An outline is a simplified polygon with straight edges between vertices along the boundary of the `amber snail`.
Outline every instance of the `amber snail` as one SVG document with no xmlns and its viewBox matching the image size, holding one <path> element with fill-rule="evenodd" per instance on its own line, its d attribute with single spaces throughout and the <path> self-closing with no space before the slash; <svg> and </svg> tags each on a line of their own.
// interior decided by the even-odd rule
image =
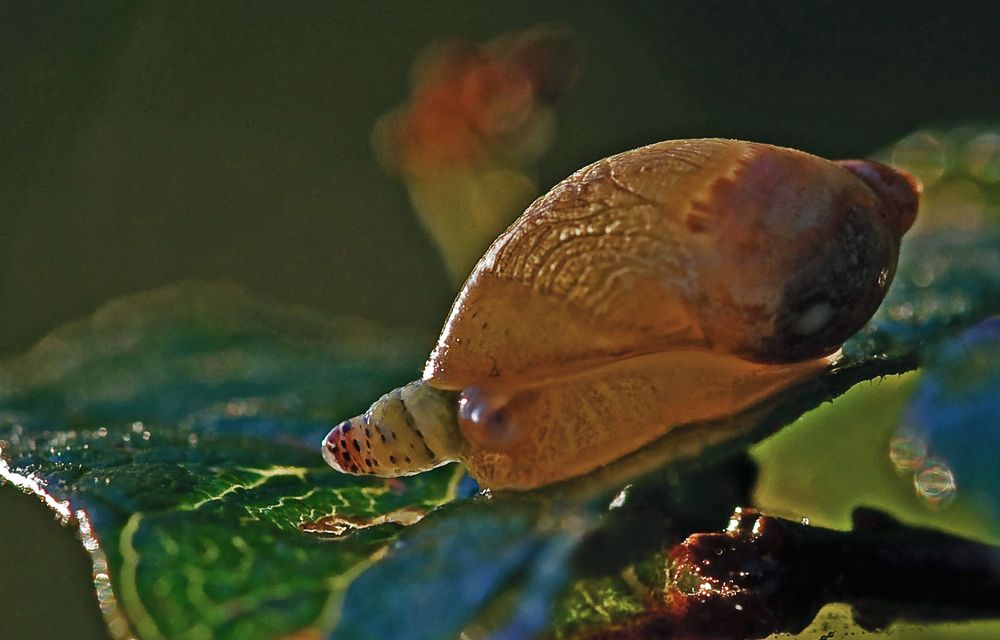
<svg viewBox="0 0 1000 640">
<path fill-rule="evenodd" d="M 894 275 L 902 236 L 915 220 L 920 187 L 910 175 L 878 163 L 854 160 L 833 162 L 799 151 L 764 144 L 720 139 L 666 141 L 611 156 L 578 171 L 533 203 L 487 250 L 460 291 L 420 380 L 385 394 L 364 414 L 336 425 L 322 442 L 324 459 L 341 472 L 387 476 L 409 475 L 458 459 L 483 487 L 528 489 L 587 473 L 645 445 L 679 425 L 728 416 L 827 368 L 841 343 L 868 320 L 882 300 Z"/>
</svg>

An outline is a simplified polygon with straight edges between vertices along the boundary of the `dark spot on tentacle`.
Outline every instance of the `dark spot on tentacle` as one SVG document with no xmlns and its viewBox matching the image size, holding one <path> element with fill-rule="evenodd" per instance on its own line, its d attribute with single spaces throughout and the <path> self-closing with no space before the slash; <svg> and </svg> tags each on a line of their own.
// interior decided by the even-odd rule
<svg viewBox="0 0 1000 640">
<path fill-rule="evenodd" d="M 347 420 L 340 424 L 343 433 L 348 433 L 351 429 L 353 425 L 352 424 L 350 420 Z"/>
<path fill-rule="evenodd" d="M 399 401 L 402 406 L 404 418 L 405 418 L 407 425 L 417 436 L 423 445 L 425 450 L 431 459 L 436 459 L 436 457 L 426 444 L 425 438 L 420 429 L 416 426 L 414 418 L 407 406 L 405 401 L 400 396 Z M 410 448 L 416 450 L 415 446 L 411 443 Z"/>
<path fill-rule="evenodd" d="M 387 439 L 384 433 L 380 433 L 381 442 L 384 444 L 387 442 Z"/>
<path fill-rule="evenodd" d="M 405 463 L 410 464 L 412 461 L 410 457 L 408 456 L 404 456 L 404 459 Z"/>
<path fill-rule="evenodd" d="M 360 453 L 361 451 L 361 447 L 359 442 L 356 438 L 352 443 L 354 448 L 356 452 Z"/>
<path fill-rule="evenodd" d="M 352 463 L 350 468 L 353 473 L 357 473 L 359 470 L 359 468 L 357 464 Z"/>
<path fill-rule="evenodd" d="M 416 432 L 419 436 L 419 431 L 416 426 L 414 418 L 407 406 L 405 401 L 400 397 L 398 401 L 400 402 L 404 419 L 409 429 Z"/>
<path fill-rule="evenodd" d="M 371 430 L 367 427 L 365 427 L 364 430 L 365 434 L 367 438 L 370 438 L 372 434 L 371 435 Z"/>
<path fill-rule="evenodd" d="M 390 463 L 394 465 L 397 464 L 397 460 L 395 456 L 394 455 L 390 455 L 389 458 Z"/>
</svg>

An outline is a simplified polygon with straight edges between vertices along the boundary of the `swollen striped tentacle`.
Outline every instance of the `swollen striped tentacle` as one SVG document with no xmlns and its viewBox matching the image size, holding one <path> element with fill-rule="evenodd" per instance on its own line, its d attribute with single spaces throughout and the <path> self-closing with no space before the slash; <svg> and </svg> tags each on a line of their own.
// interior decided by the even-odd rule
<svg viewBox="0 0 1000 640">
<path fill-rule="evenodd" d="M 323 440 L 323 457 L 331 467 L 345 473 L 386 477 L 409 475 L 439 466 L 455 459 L 458 440 L 455 412 L 456 394 L 436 389 L 423 381 L 416 381 L 382 396 L 364 414 L 337 424 Z"/>
</svg>

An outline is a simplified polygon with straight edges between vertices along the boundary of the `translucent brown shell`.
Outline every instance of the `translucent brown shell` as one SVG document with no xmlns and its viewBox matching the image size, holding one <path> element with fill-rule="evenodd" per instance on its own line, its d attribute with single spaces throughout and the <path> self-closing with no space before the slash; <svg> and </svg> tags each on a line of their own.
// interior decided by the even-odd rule
<svg viewBox="0 0 1000 640">
<path fill-rule="evenodd" d="M 662 142 L 607 158 L 578 171 L 533 204 L 493 245 L 477 265 L 457 298 L 423 377 L 440 388 L 459 389 L 474 384 L 525 384 L 630 356 L 673 349 L 696 348 L 737 355 L 759 362 L 788 362 L 830 353 L 868 318 L 882 297 L 894 269 L 901 231 L 891 224 L 876 194 L 853 173 L 836 163 L 790 149 L 733 140 L 703 139 Z M 854 281 L 845 295 L 824 302 L 837 308 L 840 324 L 808 341 L 788 339 L 795 321 L 791 288 L 816 265 Z M 804 289 L 828 290 L 822 277 Z"/>
</svg>

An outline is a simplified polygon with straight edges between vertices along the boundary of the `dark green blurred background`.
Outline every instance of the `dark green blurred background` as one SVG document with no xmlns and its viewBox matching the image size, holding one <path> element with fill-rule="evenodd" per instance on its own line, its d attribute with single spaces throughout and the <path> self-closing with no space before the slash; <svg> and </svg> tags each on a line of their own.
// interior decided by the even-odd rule
<svg viewBox="0 0 1000 640">
<path fill-rule="evenodd" d="M 0 16 L 0 306 L 0 353 L 23 349 L 55 326 L 115 296 L 186 278 L 229 278 L 251 289 L 336 314 L 354 314 L 434 331 L 453 296 L 440 260 L 410 211 L 403 185 L 376 165 L 369 138 L 376 117 L 406 99 L 410 63 L 424 44 L 454 34 L 480 41 L 541 22 L 566 24 L 579 34 L 586 66 L 560 112 L 556 144 L 540 166 L 543 187 L 603 155 L 653 141 L 675 137 L 726 136 L 773 142 L 833 157 L 864 155 L 922 124 L 1000 114 L 999 11 L 989 2 L 961 14 L 941 4 L 923 9 L 911 3 L 590 3 L 586 2 L 210 3 L 129 2 L 27 3 Z"/>
<path fill-rule="evenodd" d="M 403 185 L 376 165 L 369 138 L 376 117 L 407 98 L 410 63 L 420 48 L 444 36 L 462 36 L 478 41 L 539 23 L 566 24 L 579 36 L 586 64 L 559 113 L 557 139 L 539 168 L 543 188 L 601 156 L 653 141 L 677 137 L 724 136 L 773 142 L 831 157 L 863 156 L 922 125 L 991 117 L 1000 114 L 999 4 L 735 2 L 644 3 L 532 2 L 269 3 L 35 2 L 0 6 L 0 355 L 21 351 L 56 326 L 116 296 L 188 278 L 234 280 L 252 291 L 338 315 L 355 315 L 434 332 L 454 295 L 441 261 L 411 212 Z M 100 632 L 88 587 L 88 567 L 71 534 L 54 527 L 42 507 L 6 488 L 0 492 L 0 629 L 32 629 L 41 637 L 83 637 Z"/>
</svg>

